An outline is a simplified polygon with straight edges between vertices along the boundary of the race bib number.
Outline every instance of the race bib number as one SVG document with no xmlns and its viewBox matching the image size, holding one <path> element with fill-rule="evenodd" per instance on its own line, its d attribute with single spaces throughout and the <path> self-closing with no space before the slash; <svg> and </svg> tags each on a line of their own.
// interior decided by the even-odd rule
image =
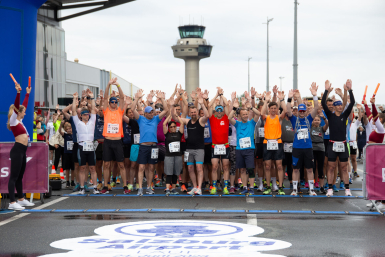
<svg viewBox="0 0 385 257">
<path fill-rule="evenodd" d="M 293 143 L 285 143 L 284 146 L 284 152 L 291 153 L 292 153 L 293 147 Z"/>
<path fill-rule="evenodd" d="M 226 153 L 226 149 L 225 145 L 215 145 L 214 150 L 214 155 L 225 155 Z"/>
<path fill-rule="evenodd" d="M 169 143 L 169 152 L 172 153 L 176 152 L 180 152 L 180 142 L 171 142 L 173 143 Z"/>
<path fill-rule="evenodd" d="M 139 144 L 140 140 L 140 134 L 134 134 L 134 144 Z"/>
<path fill-rule="evenodd" d="M 278 147 L 278 140 L 267 140 L 267 150 L 276 150 L 280 149 Z"/>
<path fill-rule="evenodd" d="M 204 131 L 204 138 L 209 138 L 210 137 L 210 133 L 209 128 L 205 128 Z"/>
<path fill-rule="evenodd" d="M 325 133 L 325 135 L 330 135 L 329 128 L 328 128 Z"/>
<path fill-rule="evenodd" d="M 297 131 L 297 138 L 298 140 L 307 139 L 309 138 L 308 131 L 307 129 L 301 129 Z"/>
<path fill-rule="evenodd" d="M 86 141 L 88 142 L 83 142 L 83 151 L 94 151 L 94 145 L 92 141 Z"/>
<path fill-rule="evenodd" d="M 176 132 L 179 132 L 180 128 L 180 126 L 177 126 L 176 128 Z"/>
<path fill-rule="evenodd" d="M 185 151 L 184 156 L 184 162 L 188 162 L 189 154 L 189 152 Z"/>
<path fill-rule="evenodd" d="M 95 141 L 94 144 L 94 150 L 96 150 L 99 144 L 98 141 Z"/>
<path fill-rule="evenodd" d="M 74 145 L 73 141 L 67 141 L 67 150 L 71 151 L 72 149 L 73 151 L 73 145 Z"/>
<path fill-rule="evenodd" d="M 357 149 L 357 141 L 352 141 L 354 142 L 350 142 L 350 146 L 354 149 Z"/>
<path fill-rule="evenodd" d="M 265 134 L 264 131 L 265 133 L 264 129 L 265 131 L 264 127 L 260 127 L 258 131 L 259 133 L 259 137 L 260 137 L 264 138 Z"/>
<path fill-rule="evenodd" d="M 250 137 L 247 137 L 239 139 L 240 148 L 242 149 L 246 148 L 250 148 L 251 146 L 251 142 Z"/>
<path fill-rule="evenodd" d="M 108 123 L 107 128 L 107 133 L 110 134 L 117 134 L 119 131 L 119 124 L 114 124 Z"/>
<path fill-rule="evenodd" d="M 155 148 L 151 150 L 151 159 L 158 159 L 158 156 L 159 150 L 157 147 L 155 150 Z"/>
<path fill-rule="evenodd" d="M 345 143 L 343 142 L 334 142 L 333 145 L 333 149 L 331 149 L 335 152 L 344 152 L 345 150 Z"/>
</svg>

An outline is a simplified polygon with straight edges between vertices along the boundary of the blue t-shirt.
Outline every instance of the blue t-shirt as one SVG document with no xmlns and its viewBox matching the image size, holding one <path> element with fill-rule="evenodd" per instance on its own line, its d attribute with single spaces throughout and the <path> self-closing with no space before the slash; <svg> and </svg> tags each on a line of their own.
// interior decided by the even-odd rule
<svg viewBox="0 0 385 257">
<path fill-rule="evenodd" d="M 350 118 L 348 118 L 347 121 L 347 125 L 346 129 L 347 133 L 346 132 L 347 137 L 346 139 L 348 143 L 350 140 L 350 130 L 351 122 L 352 122 Z"/>
<path fill-rule="evenodd" d="M 140 145 L 141 143 L 150 142 L 154 142 L 158 143 L 157 138 L 157 127 L 160 121 L 159 116 L 157 115 L 150 120 L 142 116 L 139 116 L 138 122 L 140 130 Z"/>
<path fill-rule="evenodd" d="M 330 140 L 330 134 L 326 134 L 325 132 L 324 137 L 324 139 Z M 321 118 L 321 122 L 320 126 L 323 127 L 325 124 L 324 120 Z M 322 110 L 323 113 L 326 119 L 327 119 L 326 112 L 325 114 L 324 110 Z"/>
<path fill-rule="evenodd" d="M 295 131 L 294 141 L 293 144 L 293 148 L 298 148 L 303 149 L 312 148 L 312 143 L 310 134 L 310 130 L 312 125 L 313 118 L 312 117 L 310 113 L 306 118 L 307 118 L 308 122 L 308 126 L 305 118 L 300 118 L 293 115 L 289 118 Z M 306 139 L 301 139 L 299 140 L 297 135 L 299 129 L 307 129 L 308 138 Z M 299 124 L 297 126 L 297 119 L 299 120 Z"/>
<path fill-rule="evenodd" d="M 67 142 L 69 141 L 73 141 L 73 135 L 71 134 L 64 133 L 64 137 L 63 135 L 64 141 L 64 153 L 72 153 L 72 150 L 67 150 Z"/>
<path fill-rule="evenodd" d="M 255 145 L 253 141 L 254 139 L 254 131 L 256 123 L 253 118 L 251 120 L 245 123 L 242 122 L 237 120 L 234 126 L 236 129 L 237 141 L 236 150 L 242 150 L 251 149 L 255 149 Z M 241 149 L 240 146 L 239 140 L 246 137 L 250 137 L 251 147 Z"/>
<path fill-rule="evenodd" d="M 94 135 L 94 140 L 100 139 L 104 139 L 103 133 L 104 125 L 104 117 L 102 117 L 96 114 L 95 130 Z"/>
<path fill-rule="evenodd" d="M 123 121 L 123 134 L 124 132 L 123 144 L 131 144 L 131 128 L 128 124 Z"/>
<path fill-rule="evenodd" d="M 71 126 L 72 128 L 73 142 L 76 143 L 77 143 L 77 132 L 76 127 L 74 123 L 73 116 L 71 116 L 70 119 Z"/>
<path fill-rule="evenodd" d="M 205 129 L 208 128 L 209 130 L 209 137 L 205 138 L 207 137 L 204 138 L 204 143 L 212 143 L 212 138 L 211 129 L 210 122 L 208 119 L 205 125 Z"/>
</svg>

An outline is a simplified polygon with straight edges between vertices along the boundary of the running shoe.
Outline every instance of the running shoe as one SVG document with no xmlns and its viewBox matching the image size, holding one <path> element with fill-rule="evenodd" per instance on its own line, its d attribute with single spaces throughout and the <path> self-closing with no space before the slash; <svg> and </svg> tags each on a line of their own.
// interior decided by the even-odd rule
<svg viewBox="0 0 385 257">
<path fill-rule="evenodd" d="M 73 190 L 73 192 L 75 192 L 79 191 L 80 187 L 80 185 L 81 184 L 77 183 Z"/>
<path fill-rule="evenodd" d="M 239 185 L 236 184 L 234 188 L 235 191 L 238 191 L 240 189 Z"/>
<path fill-rule="evenodd" d="M 245 188 L 240 192 L 240 195 L 247 195 L 249 191 L 247 190 L 249 189 Z"/>
<path fill-rule="evenodd" d="M 372 208 L 379 204 L 381 202 L 375 202 L 375 204 L 372 203 L 366 204 L 367 207 Z"/>
<path fill-rule="evenodd" d="M 339 192 L 339 189 L 335 186 L 337 185 L 333 185 L 332 187 L 334 192 Z"/>
<path fill-rule="evenodd" d="M 23 207 L 19 204 L 16 202 L 12 204 L 10 202 L 9 205 L 8 209 L 13 210 L 18 210 L 20 211 L 25 209 L 25 207 Z"/>
<path fill-rule="evenodd" d="M 322 194 L 326 194 L 326 191 L 324 187 L 321 187 L 320 190 L 321 195 Z"/>
<path fill-rule="evenodd" d="M 133 185 L 131 184 L 128 185 L 128 189 L 131 193 L 134 189 L 133 188 Z"/>
<path fill-rule="evenodd" d="M 238 184 L 242 184 L 242 181 L 240 177 L 238 180 Z"/>
<path fill-rule="evenodd" d="M 139 188 L 139 184 L 137 182 L 135 185 L 135 189 L 137 192 Z"/>
<path fill-rule="evenodd" d="M 66 184 L 66 188 L 69 188 L 71 185 L 69 181 L 67 181 Z"/>
<path fill-rule="evenodd" d="M 342 180 L 340 183 L 340 188 L 341 190 L 345 189 L 344 183 Z"/>
<path fill-rule="evenodd" d="M 326 195 L 328 197 L 334 196 L 333 195 L 333 189 L 328 189 Z"/>
<path fill-rule="evenodd" d="M 263 183 L 264 187 L 267 187 L 267 183 L 265 179 L 263 179 Z"/>
<path fill-rule="evenodd" d="M 381 201 L 377 206 L 378 209 L 382 212 L 384 212 L 385 210 L 385 203 L 384 205 Z"/>
<path fill-rule="evenodd" d="M 212 187 L 211 191 L 210 189 L 210 194 L 212 195 L 216 195 L 217 193 L 217 188 L 216 187 Z"/>
<path fill-rule="evenodd" d="M 309 190 L 309 195 L 312 196 L 316 196 L 317 195 L 315 191 L 313 190 Z"/>
<path fill-rule="evenodd" d="M 128 194 L 132 191 L 130 190 L 129 190 L 127 186 L 124 186 L 123 189 L 123 191 L 124 189 L 123 194 Z"/>
<path fill-rule="evenodd" d="M 305 188 L 309 188 L 309 185 L 307 181 L 304 186 Z"/>
<path fill-rule="evenodd" d="M 116 184 L 120 184 L 121 183 L 120 178 L 117 178 L 116 183 Z"/>
<path fill-rule="evenodd" d="M 172 195 L 179 195 L 179 192 L 174 189 L 172 189 L 170 193 Z"/>
<path fill-rule="evenodd" d="M 217 189 L 218 191 L 222 191 L 222 188 L 219 182 L 217 185 Z"/>
<path fill-rule="evenodd" d="M 90 191 L 86 183 L 85 182 L 84 188 L 85 192 L 90 192 Z"/>
<path fill-rule="evenodd" d="M 285 195 L 284 191 L 282 190 L 284 189 L 279 189 L 278 191 L 278 195 Z"/>
<path fill-rule="evenodd" d="M 195 192 L 195 195 L 202 195 L 202 193 L 201 189 L 197 189 Z"/>
<path fill-rule="evenodd" d="M 349 178 L 349 184 L 353 184 L 352 178 Z"/>
<path fill-rule="evenodd" d="M 155 183 L 155 187 L 161 187 L 162 186 L 162 182 L 163 181 L 159 180 Z"/>
<path fill-rule="evenodd" d="M 143 188 L 138 188 L 138 192 L 137 195 L 139 196 L 143 196 Z"/>
<path fill-rule="evenodd" d="M 147 194 L 155 194 L 155 193 L 152 188 L 147 188 L 146 193 Z"/>
<path fill-rule="evenodd" d="M 279 188 L 278 187 L 277 185 L 273 185 L 272 190 L 275 192 L 277 192 Z"/>
<path fill-rule="evenodd" d="M 204 189 L 204 191 L 209 191 L 210 190 L 210 186 L 209 182 L 206 182 Z"/>
<path fill-rule="evenodd" d="M 301 186 L 305 186 L 305 181 L 303 180 L 301 180 L 300 183 Z"/>
<path fill-rule="evenodd" d="M 263 193 L 263 195 L 268 195 L 272 193 L 270 192 L 272 192 L 270 188 L 266 188 L 266 189 Z"/>
<path fill-rule="evenodd" d="M 357 172 L 356 170 L 353 174 L 353 176 L 358 178 L 359 177 L 360 177 Z"/>
<path fill-rule="evenodd" d="M 258 187 L 257 186 L 255 181 L 254 184 L 254 188 Z"/>
<path fill-rule="evenodd" d="M 103 189 L 99 192 L 102 194 L 108 194 L 109 192 L 108 187 L 103 187 Z"/>
<path fill-rule="evenodd" d="M 93 194 L 100 194 L 99 190 L 96 188 L 97 189 L 94 188 L 93 190 Z"/>
<path fill-rule="evenodd" d="M 110 185 L 112 187 L 116 187 L 116 183 L 115 182 L 111 182 Z"/>
<path fill-rule="evenodd" d="M 177 181 L 176 186 L 177 187 L 181 186 L 179 185 L 179 181 Z"/>
<path fill-rule="evenodd" d="M 251 196 L 249 195 L 254 195 L 254 189 L 249 188 L 248 195 Z"/>
<path fill-rule="evenodd" d="M 71 187 L 72 187 L 76 186 L 74 182 L 75 181 L 71 181 Z"/>
<path fill-rule="evenodd" d="M 100 181 L 97 186 L 97 190 L 100 191 L 103 189 L 103 185 Z"/>
<path fill-rule="evenodd" d="M 326 181 L 324 188 L 329 188 L 328 182 Z"/>
<path fill-rule="evenodd" d="M 35 204 L 30 202 L 26 199 L 22 200 L 24 201 L 17 201 L 18 204 L 23 207 L 30 207 L 35 205 Z"/>
<path fill-rule="evenodd" d="M 314 185 L 315 188 L 319 188 L 320 187 L 318 182 L 317 181 Z"/>
<path fill-rule="evenodd" d="M 186 193 L 190 195 L 195 195 L 195 193 L 196 193 L 198 189 L 196 188 L 194 188 L 190 191 Z M 186 191 L 187 191 L 187 190 L 186 189 Z"/>
<path fill-rule="evenodd" d="M 263 192 L 263 188 L 264 190 L 263 185 L 260 185 L 257 189 L 257 192 Z"/>
<path fill-rule="evenodd" d="M 183 184 L 181 187 L 180 191 L 183 192 L 187 192 L 188 191 L 185 185 Z"/>
<path fill-rule="evenodd" d="M 230 194 L 235 194 L 235 188 L 233 187 L 231 187 L 229 191 Z"/>
<path fill-rule="evenodd" d="M 345 189 L 345 196 L 352 196 L 350 189 Z"/>
<path fill-rule="evenodd" d="M 166 196 L 169 196 L 170 194 L 170 190 L 166 190 Z"/>
<path fill-rule="evenodd" d="M 80 191 L 79 189 L 78 194 L 83 194 L 81 195 L 85 194 L 85 189 L 84 188 L 80 188 Z"/>
<path fill-rule="evenodd" d="M 297 190 L 293 190 L 291 194 L 291 196 L 297 196 L 298 195 Z"/>
<path fill-rule="evenodd" d="M 227 187 L 224 187 L 223 189 L 223 193 L 224 195 L 228 195 L 229 193 L 229 191 Z"/>
</svg>

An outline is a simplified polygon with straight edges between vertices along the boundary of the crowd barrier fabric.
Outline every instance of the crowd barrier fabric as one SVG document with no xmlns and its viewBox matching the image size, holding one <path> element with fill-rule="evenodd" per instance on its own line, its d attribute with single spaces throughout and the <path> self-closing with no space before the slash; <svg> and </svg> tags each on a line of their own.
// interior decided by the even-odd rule
<svg viewBox="0 0 385 257">
<path fill-rule="evenodd" d="M 49 182 L 48 175 L 48 169 L 49 149 L 48 144 L 44 143 L 36 142 L 38 143 L 31 143 L 31 147 L 28 147 L 27 154 L 27 159 L 26 168 L 23 179 L 23 193 L 44 193 L 48 192 L 48 186 Z M 10 156 L 10 152 L 15 142 L 9 143 L 5 143 L 1 142 L 0 145 L 0 193 L 8 193 L 8 183 L 10 174 L 11 162 Z"/>
<path fill-rule="evenodd" d="M 370 200 L 385 200 L 385 144 L 368 144 L 364 150 L 364 157 L 365 155 L 364 164 L 364 172 L 363 191 L 363 195 L 365 199 Z"/>
</svg>

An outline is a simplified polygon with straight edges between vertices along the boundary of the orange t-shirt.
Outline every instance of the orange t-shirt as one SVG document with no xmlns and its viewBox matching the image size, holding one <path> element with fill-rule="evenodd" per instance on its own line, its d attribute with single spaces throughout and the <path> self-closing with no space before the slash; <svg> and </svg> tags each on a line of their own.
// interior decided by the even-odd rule
<svg viewBox="0 0 385 257">
<path fill-rule="evenodd" d="M 124 113 L 124 111 L 119 108 L 117 110 L 113 111 L 112 111 L 108 108 L 107 109 L 103 111 L 104 115 L 104 121 L 103 136 L 106 137 L 120 137 L 120 138 L 124 137 L 122 124 L 122 120 Z"/>
<path fill-rule="evenodd" d="M 281 136 L 282 133 L 281 128 L 280 120 L 278 115 L 276 115 L 274 119 L 271 119 L 269 114 L 268 116 L 267 114 L 264 128 L 265 138 L 264 142 L 263 143 L 267 144 L 267 140 L 266 139 L 277 140 L 278 138 L 278 143 L 282 143 Z"/>
</svg>

